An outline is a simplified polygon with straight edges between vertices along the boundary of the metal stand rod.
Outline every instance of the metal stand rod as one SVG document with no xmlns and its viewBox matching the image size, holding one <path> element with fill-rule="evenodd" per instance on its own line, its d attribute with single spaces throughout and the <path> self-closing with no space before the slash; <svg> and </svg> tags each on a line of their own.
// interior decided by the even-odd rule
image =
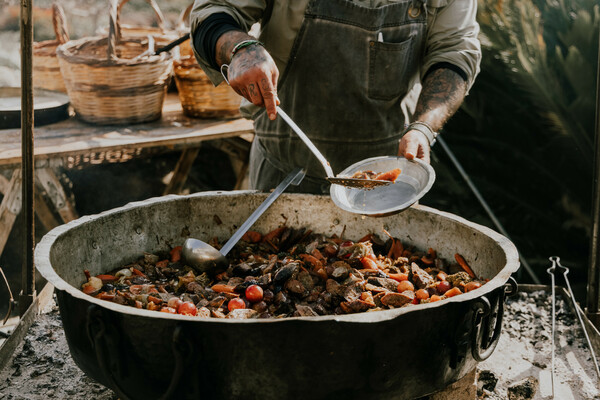
<svg viewBox="0 0 600 400">
<path fill-rule="evenodd" d="M 23 231 L 25 236 L 22 241 L 22 252 L 23 256 L 22 271 L 22 287 L 19 297 L 19 312 L 22 317 L 35 299 L 35 278 L 33 258 L 33 252 L 35 244 L 34 229 L 34 157 L 33 134 L 34 114 L 32 73 L 33 21 L 33 7 L 32 0 L 21 0 L 20 23 L 21 69 L 21 121 L 22 143 L 21 165 L 22 171 L 22 213 L 24 227 Z"/>
<path fill-rule="evenodd" d="M 587 300 L 586 315 L 596 328 L 600 329 L 600 291 L 599 287 L 600 283 L 600 269 L 599 265 L 600 259 L 600 245 L 599 241 L 600 231 L 600 187 L 599 183 L 600 173 L 600 141 L 599 137 L 600 123 L 600 36 L 599 39 L 599 55 L 597 71 L 595 130 L 594 175 L 593 181 L 592 220 L 592 226 L 590 246 L 590 257 L 588 273 Z"/>
<path fill-rule="evenodd" d="M 466 172 L 458 160 L 445 142 L 445 141 L 441 136 L 437 136 L 437 140 L 440 144 L 463 179 L 467 184 L 492 221 L 497 230 L 510 240 L 510 237 L 496 216 Z M 519 252 L 519 258 L 525 269 L 536 284 L 541 284 L 540 280 L 525 259 Z"/>
</svg>

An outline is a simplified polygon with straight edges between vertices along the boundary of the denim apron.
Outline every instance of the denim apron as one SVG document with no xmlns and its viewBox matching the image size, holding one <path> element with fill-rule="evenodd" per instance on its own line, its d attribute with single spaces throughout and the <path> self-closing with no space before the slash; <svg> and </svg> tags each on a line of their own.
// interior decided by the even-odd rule
<svg viewBox="0 0 600 400">
<path fill-rule="evenodd" d="M 369 157 L 397 154 L 398 142 L 405 123 L 400 103 L 410 89 L 409 84 L 417 75 L 424 50 L 426 33 L 426 9 L 422 0 L 388 0 L 385 5 L 373 8 L 358 5 L 349 0 L 311 0 L 306 9 L 304 19 L 292 48 L 289 61 L 278 86 L 278 93 L 282 108 L 310 138 L 329 162 L 335 174 L 356 162 Z M 328 193 L 329 187 L 323 167 L 298 137 L 280 117 L 271 122 L 263 109 L 255 119 L 255 136 L 250 155 L 250 187 L 260 190 L 268 190 L 274 187 L 295 167 L 307 167 L 307 176 L 299 187 L 290 187 L 291 191 L 310 193 Z"/>
</svg>

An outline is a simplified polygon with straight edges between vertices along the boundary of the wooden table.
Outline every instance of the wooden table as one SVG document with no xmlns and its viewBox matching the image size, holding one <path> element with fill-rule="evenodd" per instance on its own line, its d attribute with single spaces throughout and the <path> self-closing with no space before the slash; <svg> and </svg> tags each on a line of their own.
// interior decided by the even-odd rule
<svg viewBox="0 0 600 400">
<path fill-rule="evenodd" d="M 78 217 L 75 208 L 70 202 L 56 174 L 58 168 L 82 168 L 88 165 L 122 162 L 135 158 L 180 149 L 182 153 L 163 194 L 177 193 L 181 191 L 202 143 L 210 139 L 215 146 L 227 153 L 237 174 L 236 188 L 240 188 L 246 174 L 249 149 L 253 136 L 253 121 L 240 118 L 227 120 L 189 118 L 183 115 L 177 94 L 168 94 L 164 105 L 162 118 L 156 122 L 126 126 L 100 126 L 87 124 L 74 116 L 62 122 L 34 128 L 36 196 L 36 214 L 47 230 Z M 0 255 L 4 248 L 17 216 L 21 209 L 21 129 L 6 129 L 0 131 L 0 192 L 3 196 L 0 206 Z"/>
</svg>

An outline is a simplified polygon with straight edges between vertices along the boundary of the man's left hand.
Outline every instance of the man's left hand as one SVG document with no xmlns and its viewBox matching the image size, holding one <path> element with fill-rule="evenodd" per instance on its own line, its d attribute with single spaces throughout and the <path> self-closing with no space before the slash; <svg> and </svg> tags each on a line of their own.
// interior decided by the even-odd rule
<svg viewBox="0 0 600 400">
<path fill-rule="evenodd" d="M 415 130 L 409 130 L 402 138 L 399 142 L 398 155 L 407 159 L 411 160 L 415 158 L 421 159 L 429 164 L 430 162 L 430 148 L 428 139 L 422 132 Z"/>
</svg>

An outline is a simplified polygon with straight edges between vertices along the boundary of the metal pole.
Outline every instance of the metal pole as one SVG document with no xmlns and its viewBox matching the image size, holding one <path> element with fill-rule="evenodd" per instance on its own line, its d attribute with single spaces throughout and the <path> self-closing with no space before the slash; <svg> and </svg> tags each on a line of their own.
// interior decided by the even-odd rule
<svg viewBox="0 0 600 400">
<path fill-rule="evenodd" d="M 21 117 L 22 149 L 21 158 L 22 180 L 22 214 L 24 227 L 23 231 L 25 236 L 22 241 L 22 252 L 23 256 L 22 271 L 22 287 L 19 297 L 19 312 L 22 317 L 32 303 L 35 296 L 35 277 L 33 259 L 33 252 L 35 243 L 34 232 L 34 189 L 33 168 L 34 164 L 33 133 L 34 115 L 32 69 L 33 25 L 33 0 L 21 0 L 20 23 L 21 69 Z"/>
<path fill-rule="evenodd" d="M 445 141 L 441 136 L 437 136 L 437 140 L 444 150 L 454 166 L 477 199 L 498 231 L 510 240 L 510 237 L 505 229 L 483 197 L 460 163 L 457 158 L 448 146 Z M 540 280 L 524 257 L 518 251 L 520 261 L 535 284 L 541 284 Z"/>
<path fill-rule="evenodd" d="M 600 292 L 599 288 L 600 282 L 600 245 L 599 241 L 600 235 L 600 187 L 599 183 L 600 173 L 600 142 L 599 138 L 600 120 L 600 29 L 599 31 L 599 44 L 596 91 L 595 139 L 594 166 L 592 213 L 592 226 L 590 248 L 590 260 L 588 272 L 587 301 L 586 314 L 589 320 L 600 330 Z"/>
</svg>

